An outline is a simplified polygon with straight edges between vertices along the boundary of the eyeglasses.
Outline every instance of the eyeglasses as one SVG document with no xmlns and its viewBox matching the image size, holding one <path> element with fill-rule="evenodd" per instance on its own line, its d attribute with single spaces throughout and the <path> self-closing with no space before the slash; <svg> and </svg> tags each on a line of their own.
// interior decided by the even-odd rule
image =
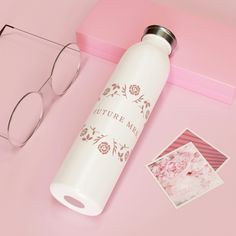
<svg viewBox="0 0 236 236">
<path fill-rule="evenodd" d="M 0 31 L 0 37 L 2 37 L 4 31 L 7 27 L 21 32 L 41 39 L 57 45 L 61 47 L 60 51 L 56 57 L 54 62 L 52 66 L 50 75 L 45 81 L 39 89 L 35 91 L 30 91 L 20 98 L 20 99 L 16 104 L 10 115 L 7 125 L 7 135 L 0 135 L 3 138 L 9 141 L 13 145 L 19 147 L 23 146 L 32 136 L 41 123 L 45 114 L 44 99 L 42 90 L 48 82 L 55 96 L 59 97 L 65 94 L 71 86 L 78 76 L 79 72 L 80 64 L 80 50 L 76 43 L 68 43 L 67 45 L 63 45 L 45 38 L 28 32 L 10 25 L 5 25 Z"/>
</svg>

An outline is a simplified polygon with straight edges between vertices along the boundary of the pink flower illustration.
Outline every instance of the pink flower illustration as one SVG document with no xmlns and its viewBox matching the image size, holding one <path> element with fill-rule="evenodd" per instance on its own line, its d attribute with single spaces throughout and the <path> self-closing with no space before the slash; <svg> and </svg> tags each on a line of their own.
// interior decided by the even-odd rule
<svg viewBox="0 0 236 236">
<path fill-rule="evenodd" d="M 180 168 L 185 168 L 189 162 L 191 160 L 192 156 L 191 152 L 187 151 L 183 151 L 185 152 L 180 152 L 176 159 L 176 162 L 178 162 Z"/>
<path fill-rule="evenodd" d="M 174 152 L 165 155 L 148 166 L 153 174 L 175 205 L 178 206 L 206 192 L 213 187 L 220 185 L 222 181 L 216 174 L 209 164 L 204 158 L 194 145 L 191 142 L 178 148 Z"/>
<path fill-rule="evenodd" d="M 153 174 L 157 177 L 159 176 L 162 170 L 161 164 L 160 166 L 158 163 L 153 163 L 153 164 L 149 166 L 149 167 Z"/>
<path fill-rule="evenodd" d="M 199 153 L 197 152 L 196 151 L 193 155 L 193 157 L 191 161 L 192 163 L 196 163 L 200 161 L 201 161 L 201 157 Z"/>
<path fill-rule="evenodd" d="M 110 92 L 110 88 L 106 88 L 103 93 L 104 97 L 105 96 Z"/>
<path fill-rule="evenodd" d="M 130 85 L 129 90 L 130 94 L 135 95 L 135 96 L 139 95 L 140 91 L 140 87 L 137 85 Z"/>
<path fill-rule="evenodd" d="M 191 158 L 191 153 L 185 152 L 180 152 L 182 153 L 178 153 L 178 154 L 176 157 L 167 159 L 168 162 L 166 164 L 166 160 L 159 164 L 159 166 L 160 169 L 159 176 L 156 177 L 166 176 L 168 178 L 173 178 L 187 168 L 189 162 Z"/>
<path fill-rule="evenodd" d="M 110 149 L 110 145 L 106 142 L 103 142 L 99 144 L 98 149 L 102 154 L 107 154 L 108 153 Z"/>
<path fill-rule="evenodd" d="M 81 137 L 87 134 L 88 130 L 88 128 L 84 128 L 84 130 L 83 128 L 80 134 Z"/>
</svg>

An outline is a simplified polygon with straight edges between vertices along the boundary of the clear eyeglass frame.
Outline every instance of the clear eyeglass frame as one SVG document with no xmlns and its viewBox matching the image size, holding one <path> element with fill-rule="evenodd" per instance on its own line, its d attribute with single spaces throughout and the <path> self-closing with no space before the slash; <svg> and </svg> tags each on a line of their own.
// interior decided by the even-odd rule
<svg viewBox="0 0 236 236">
<path fill-rule="evenodd" d="M 40 125 L 44 117 L 45 113 L 43 102 L 43 96 L 41 92 L 45 85 L 49 83 L 52 90 L 55 96 L 60 97 L 64 95 L 68 90 L 77 78 L 79 74 L 80 70 L 80 49 L 76 43 L 69 43 L 65 45 L 58 43 L 40 36 L 36 35 L 24 30 L 15 27 L 7 24 L 0 30 L 0 39 L 3 34 L 6 28 L 11 28 L 21 32 L 46 41 L 57 45 L 61 47 L 61 49 L 56 57 L 51 70 L 50 76 L 44 81 L 42 85 L 38 90 L 34 91 L 30 91 L 23 95 L 16 104 L 13 109 L 10 115 L 9 119 L 7 123 L 7 131 L 6 135 L 0 134 L 0 137 L 4 139 L 9 141 L 10 144 L 16 147 L 20 147 L 24 146 L 27 142 L 33 135 Z M 37 116 L 37 118 L 32 128 L 22 140 L 17 140 L 13 138 L 11 132 L 13 125 L 14 127 L 13 121 L 19 107 L 22 106 L 23 102 L 35 95 L 37 95 L 40 99 L 40 111 Z M 73 65 L 73 69 L 74 73 L 69 79 L 65 80 L 67 82 L 64 86 L 63 90 L 57 90 L 53 84 L 54 77 L 54 73 L 59 63 L 60 58 L 62 58 L 63 54 L 67 50 L 73 50 L 76 54 L 76 58 L 75 65 Z M 78 59 L 78 64 L 77 62 Z"/>
</svg>

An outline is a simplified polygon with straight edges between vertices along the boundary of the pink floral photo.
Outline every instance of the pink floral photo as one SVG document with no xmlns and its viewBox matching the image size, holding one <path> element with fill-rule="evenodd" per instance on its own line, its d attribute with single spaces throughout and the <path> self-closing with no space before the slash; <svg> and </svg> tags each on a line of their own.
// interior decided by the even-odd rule
<svg viewBox="0 0 236 236">
<path fill-rule="evenodd" d="M 196 198 L 215 188 L 223 183 L 222 179 L 218 175 L 212 167 L 202 155 L 195 146 L 192 142 L 190 142 L 159 158 L 153 162 L 147 165 L 148 169 L 172 202 L 175 207 L 179 207 Z"/>
</svg>

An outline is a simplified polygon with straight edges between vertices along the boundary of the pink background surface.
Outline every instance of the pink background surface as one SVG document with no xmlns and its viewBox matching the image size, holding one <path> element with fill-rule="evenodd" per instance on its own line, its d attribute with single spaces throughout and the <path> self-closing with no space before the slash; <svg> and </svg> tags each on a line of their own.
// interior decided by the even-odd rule
<svg viewBox="0 0 236 236">
<path fill-rule="evenodd" d="M 180 88 L 171 85 L 167 85 L 133 154 L 103 214 L 97 217 L 86 217 L 73 212 L 56 202 L 49 193 L 49 186 L 59 166 L 92 107 L 115 65 L 111 63 L 82 53 L 83 67 L 79 78 L 67 94 L 59 100 L 55 101 L 42 124 L 33 137 L 25 147 L 19 150 L 11 149 L 5 141 L 0 141 L 0 234 L 9 236 L 76 235 L 163 235 L 167 236 L 176 235 L 208 236 L 212 235 L 219 236 L 225 235 L 236 236 L 236 200 L 235 178 L 236 152 L 235 146 L 236 134 L 236 103 L 230 106 Z M 178 210 L 174 208 L 150 175 L 145 166 L 149 162 L 186 127 L 193 130 L 230 157 L 229 161 L 218 173 L 226 183 Z M 0 16 L 0 24 L 10 23 L 59 42 L 64 43 L 75 40 L 75 31 L 81 21 L 95 1 L 76 0 L 48 1 L 34 1 L 24 0 L 20 1 L 1 1 Z M 7 74 L 3 73 L 0 79 L 2 84 L 7 84 Z M 1 114 L 7 106 L 7 102 L 1 109 Z M 4 94 L 0 94 L 1 98 L 7 100 Z M 29 65 L 28 71 L 34 73 Z"/>
</svg>

